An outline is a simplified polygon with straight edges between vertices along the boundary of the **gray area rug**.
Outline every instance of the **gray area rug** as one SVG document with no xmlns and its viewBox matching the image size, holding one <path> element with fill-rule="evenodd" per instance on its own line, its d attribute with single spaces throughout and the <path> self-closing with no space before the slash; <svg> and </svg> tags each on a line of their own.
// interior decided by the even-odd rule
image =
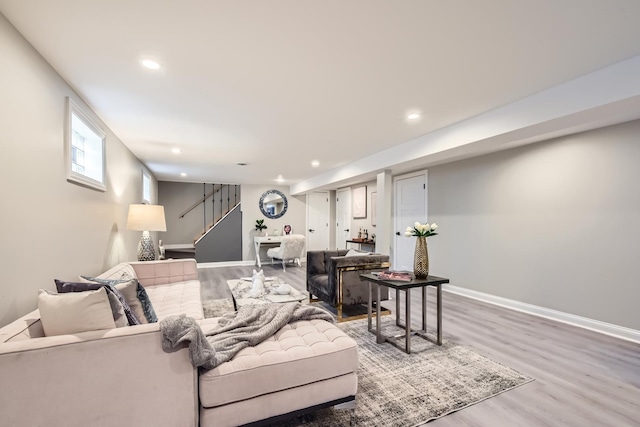
<svg viewBox="0 0 640 427">
<path fill-rule="evenodd" d="M 329 408 L 305 415 L 289 421 L 273 424 L 278 427 L 309 426 L 416 426 L 459 410 L 533 380 L 529 377 L 480 355 L 465 347 L 445 341 L 444 346 L 438 346 L 418 337 L 412 337 L 412 354 L 407 354 L 388 344 L 376 344 L 374 335 L 367 331 L 366 319 L 342 323 L 338 326 L 358 342 L 360 361 L 358 375 L 358 390 L 355 410 L 336 410 Z M 383 318 L 385 334 L 396 335 L 401 331 L 395 325 L 392 315 Z"/>
<path fill-rule="evenodd" d="M 202 301 L 204 316 L 206 318 L 217 317 L 221 316 L 230 311 L 235 311 L 234 306 L 232 298 L 221 298 L 223 299 L 208 300 Z"/>
</svg>

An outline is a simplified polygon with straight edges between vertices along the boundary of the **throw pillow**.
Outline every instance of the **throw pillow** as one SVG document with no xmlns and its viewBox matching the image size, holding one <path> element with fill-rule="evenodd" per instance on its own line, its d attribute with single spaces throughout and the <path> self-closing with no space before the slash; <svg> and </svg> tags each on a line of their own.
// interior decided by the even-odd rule
<svg viewBox="0 0 640 427">
<path fill-rule="evenodd" d="M 113 267 L 97 276 L 98 277 L 104 279 L 124 279 L 129 280 L 136 277 L 135 271 L 133 267 L 130 263 L 121 263 Z"/>
<path fill-rule="evenodd" d="M 135 279 L 134 279 L 121 283 L 115 284 L 115 288 L 122 293 L 131 309 L 141 324 L 146 324 L 148 322 L 144 313 L 142 305 L 138 298 L 137 291 L 138 281 Z"/>
<path fill-rule="evenodd" d="M 107 292 L 109 301 L 111 307 L 112 313 L 116 327 L 122 327 L 129 326 L 129 324 L 124 308 L 120 302 L 116 295 L 110 292 Z"/>
<path fill-rule="evenodd" d="M 38 306 L 40 313 L 42 325 L 46 336 L 71 334 L 96 330 L 112 329 L 116 327 L 106 289 L 102 288 L 94 291 L 76 292 L 60 294 L 50 293 L 45 290 L 40 290 L 38 297 Z"/>
<path fill-rule="evenodd" d="M 149 323 L 154 323 L 158 322 L 158 319 L 149 297 L 146 291 L 142 285 L 137 281 L 137 295 L 139 300 L 142 305 L 143 310 L 146 318 Z"/>
<path fill-rule="evenodd" d="M 94 282 L 64 282 L 59 280 L 55 280 L 56 286 L 58 293 L 78 292 L 82 292 L 101 289 L 105 285 Z M 125 310 L 122 304 L 115 293 L 109 291 L 107 292 L 114 320 L 116 327 L 121 327 L 129 325 Z"/>
<path fill-rule="evenodd" d="M 115 285 L 128 282 L 130 280 L 135 280 L 137 284 L 136 291 L 137 295 L 137 299 L 142 308 L 141 316 L 137 310 L 136 314 L 141 323 L 156 323 L 158 319 L 149 297 L 143 286 L 135 279 L 105 279 L 103 278 L 86 276 L 82 275 L 81 278 L 92 282 Z M 129 300 L 130 296 L 125 295 L 127 298 L 127 302 L 133 307 L 138 305 L 134 302 L 133 304 Z M 142 319 L 146 319 L 146 322 Z"/>
<path fill-rule="evenodd" d="M 83 292 L 92 290 L 96 290 L 100 289 L 103 285 L 95 282 L 67 282 L 55 279 L 56 288 L 58 293 L 79 292 Z"/>
<path fill-rule="evenodd" d="M 100 283 L 96 282 L 92 283 L 78 282 L 66 282 L 55 279 L 56 287 L 59 293 L 78 292 L 82 292 L 96 288 L 104 287 L 108 292 L 112 293 L 117 297 L 124 309 L 129 325 L 138 325 L 140 322 L 128 303 L 125 297 L 113 284 L 107 283 Z"/>
</svg>

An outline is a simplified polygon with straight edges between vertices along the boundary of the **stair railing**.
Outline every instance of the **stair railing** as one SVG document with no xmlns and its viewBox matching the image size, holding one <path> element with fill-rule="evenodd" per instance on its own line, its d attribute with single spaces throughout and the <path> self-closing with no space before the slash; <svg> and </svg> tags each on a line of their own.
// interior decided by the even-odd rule
<svg viewBox="0 0 640 427">
<path fill-rule="evenodd" d="M 199 199 L 179 216 L 181 220 L 189 213 L 202 204 L 203 204 L 203 230 L 202 235 L 206 234 L 213 227 L 233 209 L 240 203 L 240 186 L 233 184 L 211 184 L 211 191 L 207 192 L 207 184 L 203 182 L 203 196 Z M 207 218 L 206 201 L 211 197 L 212 217 L 212 222 L 211 226 L 207 227 Z M 216 198 L 219 194 L 219 215 L 216 215 Z M 223 197 L 226 188 L 226 201 Z M 231 201 L 233 194 L 233 204 Z"/>
</svg>

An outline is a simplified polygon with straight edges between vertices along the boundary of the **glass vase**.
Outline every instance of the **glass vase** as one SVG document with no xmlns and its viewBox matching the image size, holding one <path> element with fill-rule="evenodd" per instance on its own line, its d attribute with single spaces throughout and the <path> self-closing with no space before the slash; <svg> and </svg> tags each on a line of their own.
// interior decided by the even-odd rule
<svg viewBox="0 0 640 427">
<path fill-rule="evenodd" d="M 425 279 L 428 277 L 429 269 L 429 261 L 428 254 L 427 241 L 425 236 L 418 236 L 416 242 L 415 252 L 414 257 L 414 275 L 416 279 Z"/>
</svg>

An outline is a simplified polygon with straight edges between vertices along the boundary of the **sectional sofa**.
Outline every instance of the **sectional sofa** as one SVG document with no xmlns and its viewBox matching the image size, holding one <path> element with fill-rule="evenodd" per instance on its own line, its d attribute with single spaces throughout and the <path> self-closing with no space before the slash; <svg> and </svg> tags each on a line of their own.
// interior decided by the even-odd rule
<svg viewBox="0 0 640 427">
<path fill-rule="evenodd" d="M 356 343 L 333 324 L 320 320 L 291 322 L 269 339 L 254 347 L 245 348 L 232 359 L 212 370 L 200 372 L 191 365 L 187 347 L 168 354 L 162 351 L 159 322 L 46 337 L 38 309 L 27 315 L 0 329 L 0 377 L 2 381 L 0 404 L 3 425 L 22 426 L 202 426 L 206 427 L 262 424 L 314 407 L 353 401 L 357 388 L 358 357 Z M 204 318 L 195 259 L 120 264 L 97 277 L 104 279 L 117 279 L 127 275 L 135 277 L 145 289 L 159 320 L 171 315 L 183 313 L 196 319 L 205 333 L 215 329 L 219 318 Z"/>
</svg>

